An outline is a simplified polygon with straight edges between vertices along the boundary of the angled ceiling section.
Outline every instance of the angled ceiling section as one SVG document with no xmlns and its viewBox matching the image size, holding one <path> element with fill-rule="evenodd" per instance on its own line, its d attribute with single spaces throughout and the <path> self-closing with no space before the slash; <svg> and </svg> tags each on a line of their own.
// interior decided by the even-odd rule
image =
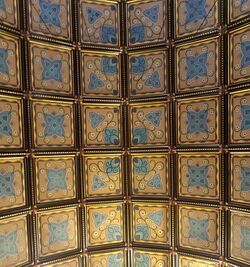
<svg viewBox="0 0 250 267">
<path fill-rule="evenodd" d="M 0 264 L 4 267 L 11 266 L 130 267 L 221 267 L 250 266 L 250 145 L 250 92 L 249 88 L 250 70 L 250 33 L 249 28 L 250 0 L 214 0 L 130 0 L 126 1 L 110 0 L 19 0 L 0 0 Z"/>
</svg>

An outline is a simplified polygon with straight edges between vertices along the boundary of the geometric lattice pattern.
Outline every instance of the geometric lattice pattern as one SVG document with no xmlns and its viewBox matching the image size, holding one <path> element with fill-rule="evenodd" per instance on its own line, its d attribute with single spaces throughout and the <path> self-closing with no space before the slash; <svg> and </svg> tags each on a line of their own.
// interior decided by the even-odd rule
<svg viewBox="0 0 250 267">
<path fill-rule="evenodd" d="M 250 0 L 146 0 L 0 0 L 0 266 L 139 267 L 217 267 L 250 266 L 250 29 Z"/>
</svg>

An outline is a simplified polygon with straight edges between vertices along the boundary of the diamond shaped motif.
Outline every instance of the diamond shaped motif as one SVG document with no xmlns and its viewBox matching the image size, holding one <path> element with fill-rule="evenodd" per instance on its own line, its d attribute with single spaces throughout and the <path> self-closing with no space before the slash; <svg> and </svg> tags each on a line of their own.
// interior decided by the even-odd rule
<svg viewBox="0 0 250 267">
<path fill-rule="evenodd" d="M 62 82 L 62 73 L 61 75 L 62 61 L 60 60 L 52 60 L 42 57 L 41 60 L 43 69 L 42 76 L 42 80 L 54 80 L 60 82 Z"/>
<path fill-rule="evenodd" d="M 160 125 L 161 117 L 161 111 L 153 111 L 155 112 L 150 112 L 145 115 L 147 116 L 145 116 L 147 120 L 151 122 L 155 127 L 158 127 Z"/>
<path fill-rule="evenodd" d="M 188 133 L 199 132 L 207 132 L 208 130 L 208 125 L 207 120 L 208 114 L 208 110 L 201 110 L 199 111 L 188 111 L 187 114 L 188 124 L 187 131 Z"/>
<path fill-rule="evenodd" d="M 207 75 L 207 69 L 208 57 L 208 53 L 203 53 L 195 56 L 191 56 L 186 58 L 187 70 L 187 79 L 192 79 L 198 77 L 206 77 Z"/>
<path fill-rule="evenodd" d="M 50 223 L 48 224 L 49 234 L 49 243 L 52 244 L 53 244 L 60 241 L 67 241 L 68 239 L 68 220 L 63 221 L 58 223 Z"/>
<path fill-rule="evenodd" d="M 63 137 L 65 136 L 65 132 L 64 130 L 65 126 L 64 121 L 65 116 L 63 115 L 56 115 L 47 113 L 43 113 L 45 124 L 44 135 L 47 136 L 56 136 Z"/>
<path fill-rule="evenodd" d="M 199 187 L 203 187 L 208 188 L 208 167 L 207 165 L 199 166 L 188 165 L 188 173 L 189 177 L 188 182 L 188 186 L 193 187 L 191 186 Z"/>
<path fill-rule="evenodd" d="M 189 238 L 195 238 L 208 241 L 208 225 L 209 221 L 207 220 L 200 219 L 188 218 L 189 222 Z"/>
<path fill-rule="evenodd" d="M 47 190 L 50 191 L 60 189 L 67 190 L 66 175 L 66 169 L 64 168 L 62 169 L 46 169 L 47 179 Z"/>
</svg>

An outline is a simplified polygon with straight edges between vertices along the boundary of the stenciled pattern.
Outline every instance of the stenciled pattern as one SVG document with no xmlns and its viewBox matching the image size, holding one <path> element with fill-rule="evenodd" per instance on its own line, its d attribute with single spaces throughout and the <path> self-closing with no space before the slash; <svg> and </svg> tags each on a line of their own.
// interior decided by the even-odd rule
<svg viewBox="0 0 250 267">
<path fill-rule="evenodd" d="M 148 94 L 158 94 L 166 92 L 167 82 L 166 73 L 167 69 L 166 64 L 167 56 L 165 52 L 153 52 L 155 53 L 150 52 L 150 54 L 145 53 L 141 54 L 133 54 L 129 55 L 129 70 L 130 78 L 129 76 L 130 94 L 132 96 Z"/>
<path fill-rule="evenodd" d="M 34 145 L 37 147 L 58 147 L 63 146 L 69 147 L 74 145 L 73 124 L 73 105 L 70 103 L 55 103 L 51 104 L 47 102 L 39 101 L 33 101 L 33 116 L 35 124 L 34 129 Z"/>
<path fill-rule="evenodd" d="M 169 266 L 170 262 L 169 255 L 167 254 L 159 253 L 146 250 L 145 251 L 141 250 L 134 249 L 133 254 L 133 266 L 144 267 L 148 267 L 153 266 L 158 267 L 165 266 Z"/>
<path fill-rule="evenodd" d="M 102 96 L 106 96 L 119 97 L 120 93 L 120 89 L 119 66 L 119 56 L 114 54 L 110 55 L 106 55 L 100 56 L 102 55 L 91 54 L 87 52 L 82 52 L 82 72 L 83 82 L 82 80 L 83 93 L 87 95 Z"/>
<path fill-rule="evenodd" d="M 21 99 L 17 98 L 6 98 L 5 96 L 1 96 L 0 103 L 0 148 L 21 148 L 23 144 L 22 130 L 21 113 Z"/>
<path fill-rule="evenodd" d="M 23 215 L 22 216 L 14 217 L 0 221 L 0 264 L 3 266 L 15 266 L 27 263 L 29 259 L 29 251 L 27 237 L 27 217 Z"/>
<path fill-rule="evenodd" d="M 231 94 L 230 97 L 230 110 L 231 108 L 230 121 L 231 135 L 230 137 L 231 143 L 242 143 L 249 142 L 250 136 L 249 138 L 250 128 L 250 94 L 246 93 L 242 92 L 244 93 L 239 93 Z"/>
<path fill-rule="evenodd" d="M 132 191 L 134 195 L 162 195 L 167 196 L 169 193 L 168 158 L 168 156 L 160 155 L 162 156 L 152 156 L 154 155 L 149 156 L 145 155 L 145 156 L 139 155 L 141 156 L 132 156 L 131 160 L 132 168 Z"/>
<path fill-rule="evenodd" d="M 24 158 L 10 158 L 8 159 L 1 159 L 0 162 L 0 210 L 10 209 L 12 208 L 24 206 L 26 203 L 25 185 L 24 168 Z"/>
<path fill-rule="evenodd" d="M 20 90 L 21 83 L 20 80 L 19 51 L 19 41 L 16 37 L 12 36 L 5 36 L 5 35 L 1 33 L 0 42 L 0 86 L 13 88 L 15 90 Z"/>
<path fill-rule="evenodd" d="M 117 47 L 119 43 L 119 35 L 118 12 L 118 6 L 114 3 L 92 2 L 85 1 L 81 1 L 80 14 L 81 12 L 81 39 L 82 43 L 88 43 L 108 46 Z"/>
<path fill-rule="evenodd" d="M 128 45 L 130 46 L 155 42 L 161 42 L 165 40 L 167 32 L 166 29 L 166 24 L 167 20 L 165 17 L 165 2 L 161 0 L 156 1 L 150 1 L 146 3 L 127 3 L 128 15 L 127 13 L 128 19 Z"/>
<path fill-rule="evenodd" d="M 177 15 L 176 26 L 176 33 L 177 37 L 180 37 L 189 34 L 200 32 L 206 30 L 215 28 L 218 24 L 218 3 L 214 0 L 189 0 L 181 1 L 183 0 L 178 0 L 176 4 L 175 11 Z"/>
<path fill-rule="evenodd" d="M 131 112 L 131 144 L 132 146 L 151 145 L 166 145 L 168 141 L 167 139 L 168 115 L 168 109 L 167 105 L 161 104 L 157 105 L 157 104 L 148 105 L 146 104 L 142 106 L 130 106 Z"/>
<path fill-rule="evenodd" d="M 247 26 L 247 28 L 240 29 L 231 33 L 230 32 L 229 39 L 230 45 L 229 62 L 230 62 L 229 66 L 230 80 L 229 78 L 230 83 L 235 84 L 233 83 L 243 82 L 249 79 L 250 75 L 249 73 L 250 71 L 250 31 Z M 249 5 L 250 7 L 250 3 L 249 1 Z"/>
<path fill-rule="evenodd" d="M 84 140 L 86 146 L 118 146 L 121 144 L 120 121 L 120 106 L 115 106 L 110 105 L 108 106 L 99 107 L 91 106 L 84 106 L 84 125 L 85 133 Z"/>
<path fill-rule="evenodd" d="M 218 49 L 219 44 L 217 39 L 211 40 L 205 40 L 201 43 L 196 43 L 183 46 L 178 46 L 176 49 L 176 88 L 176 92 L 181 92 L 189 90 L 203 90 L 207 88 L 213 88 L 218 86 L 219 84 L 218 70 L 219 68 L 218 64 L 219 60 Z"/>
<path fill-rule="evenodd" d="M 124 251 L 122 250 L 118 251 L 106 253 L 104 253 L 92 254 L 90 255 L 88 260 L 89 262 L 88 266 L 91 267 L 96 267 L 100 266 L 107 267 L 123 267 L 125 264 L 125 258 Z"/>
<path fill-rule="evenodd" d="M 124 236 L 123 223 L 124 225 L 123 216 L 123 204 L 111 204 L 107 206 L 103 205 L 102 206 L 94 205 L 88 205 L 87 208 L 87 238 L 87 242 L 88 246 L 104 245 L 116 243 L 122 243 L 124 240 Z"/>
<path fill-rule="evenodd" d="M 74 157 L 64 157 L 58 158 L 54 157 L 48 158 L 41 158 L 37 157 L 39 158 L 35 158 L 35 166 L 36 176 L 35 174 L 37 189 L 37 202 L 39 203 L 60 200 L 67 200 L 72 199 L 76 197 L 75 167 L 75 161 Z"/>
<path fill-rule="evenodd" d="M 242 262 L 246 264 L 248 264 L 250 259 L 250 253 L 249 255 L 250 249 L 250 217 L 248 213 L 244 213 L 231 211 L 230 217 L 231 219 L 231 229 L 230 243 L 231 249 L 230 253 L 233 258 Z"/>
<path fill-rule="evenodd" d="M 41 212 L 37 214 L 38 225 L 39 239 L 39 253 L 40 257 L 62 252 L 74 250 L 78 248 L 78 241 L 77 243 L 78 238 L 77 209 L 75 208 L 68 209 L 60 209 L 60 211 L 46 212 Z"/>
<path fill-rule="evenodd" d="M 103 196 L 120 195 L 123 193 L 122 168 L 121 166 L 122 162 L 121 158 L 118 156 L 109 157 L 108 155 L 104 157 L 93 156 L 93 157 L 89 156 L 83 157 L 85 158 L 86 186 L 86 193 L 88 197 L 100 196 L 101 197 Z"/>
<path fill-rule="evenodd" d="M 250 199 L 250 194 L 249 196 L 250 188 L 250 159 L 249 154 L 239 153 L 230 153 L 231 165 L 231 169 L 230 173 L 231 177 L 231 200 L 235 202 L 242 202 L 247 204 Z"/>
<path fill-rule="evenodd" d="M 71 54 L 70 50 L 66 49 L 55 49 L 49 48 L 45 46 L 40 46 L 36 44 L 31 44 L 31 65 L 32 81 L 33 91 L 42 91 L 58 93 L 72 94 L 73 89 L 72 86 L 72 71 Z"/>
<path fill-rule="evenodd" d="M 200 144 L 219 143 L 219 134 L 218 121 L 219 115 L 218 100 L 218 96 L 213 98 L 201 99 L 195 99 L 187 101 L 180 101 L 177 103 L 178 115 L 178 144 Z"/>
<path fill-rule="evenodd" d="M 250 10 L 250 1 L 248 0 L 230 0 L 229 6 L 230 14 L 230 21 L 232 21 L 232 22 L 241 18 L 242 18 L 248 14 Z"/>
<path fill-rule="evenodd" d="M 0 19 L 3 23 L 8 25 L 9 26 L 17 28 L 19 26 L 18 23 L 18 18 L 17 1 L 15 0 L 0 0 Z"/>
<path fill-rule="evenodd" d="M 158 243 L 166 245 L 170 243 L 169 235 L 170 227 L 169 223 L 170 219 L 169 208 L 168 206 L 159 205 L 141 204 L 133 204 L 133 241 L 141 243 Z"/>
<path fill-rule="evenodd" d="M 185 197 L 196 198 L 204 198 L 219 199 L 219 185 L 220 181 L 219 160 L 219 155 L 204 155 L 199 152 L 199 156 L 192 154 L 178 154 L 178 188 L 178 192 L 179 196 Z"/>
<path fill-rule="evenodd" d="M 46 36 L 48 35 L 55 38 L 60 38 L 68 40 L 71 39 L 71 9 L 69 0 L 29 0 L 30 8 L 29 17 L 30 29 L 32 33 L 41 34 Z"/>
<path fill-rule="evenodd" d="M 189 207 L 179 206 L 179 230 L 180 234 L 179 239 L 179 244 L 181 247 L 207 251 L 215 253 L 219 253 L 219 228 L 220 230 L 219 221 L 219 213 L 217 209 L 205 208 L 193 208 Z"/>
</svg>

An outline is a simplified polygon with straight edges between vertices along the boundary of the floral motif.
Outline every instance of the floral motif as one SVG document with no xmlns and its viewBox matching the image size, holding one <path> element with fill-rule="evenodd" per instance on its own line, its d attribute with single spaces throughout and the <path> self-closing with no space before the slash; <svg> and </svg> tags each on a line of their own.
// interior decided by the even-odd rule
<svg viewBox="0 0 250 267">
<path fill-rule="evenodd" d="M 249 79 L 250 61 L 250 32 L 248 27 L 244 29 L 237 32 L 230 33 L 230 44 L 231 50 L 230 48 L 231 58 L 229 67 L 230 73 L 230 82 L 233 83 L 241 82 L 246 80 Z"/>
<path fill-rule="evenodd" d="M 70 157 L 50 158 L 39 158 L 39 157 L 35 159 L 35 164 L 36 172 L 38 173 L 37 178 L 37 203 L 52 201 L 73 199 L 76 195 L 75 182 L 75 174 L 74 157 Z"/>
<path fill-rule="evenodd" d="M 101 245 L 112 243 L 118 243 L 122 242 L 123 238 L 122 206 L 120 204 L 115 206 L 96 206 L 92 208 L 90 205 L 87 209 L 89 211 L 87 212 L 88 224 L 87 222 L 88 228 L 88 241 L 90 246 Z"/>
<path fill-rule="evenodd" d="M 189 218 L 189 237 L 192 238 L 196 238 L 204 240 L 208 240 L 208 220 L 194 219 L 196 218 Z"/>
<path fill-rule="evenodd" d="M 218 105 L 217 100 L 208 99 L 206 100 L 195 101 L 191 103 L 187 101 L 181 103 L 178 108 L 179 116 L 179 120 L 178 124 L 179 130 L 179 142 L 184 143 L 200 143 L 209 142 L 211 143 L 218 142 L 218 137 L 219 133 L 217 124 L 218 125 L 217 121 L 218 117 L 217 113 Z"/>
<path fill-rule="evenodd" d="M 195 249 L 213 252 L 215 253 L 219 253 L 219 243 L 220 241 L 218 237 L 220 229 L 219 222 L 219 209 L 215 210 L 211 208 L 207 208 L 203 210 L 193 208 L 189 207 L 182 207 L 179 214 L 180 222 L 180 245 L 183 247 L 193 248 Z"/>
<path fill-rule="evenodd" d="M 202 152 L 199 156 L 195 156 L 191 154 L 183 155 L 182 154 L 178 155 L 179 165 L 179 171 L 180 169 L 178 180 L 179 178 L 179 194 L 182 196 L 196 198 L 204 198 L 219 199 L 219 178 L 220 180 L 219 163 L 220 159 L 217 154 L 213 155 L 203 155 Z"/>
<path fill-rule="evenodd" d="M 59 189 L 67 190 L 66 171 L 66 169 L 64 168 L 62 169 L 46 169 L 47 179 L 48 179 L 47 184 L 47 190 L 50 191 L 54 190 Z"/>
<path fill-rule="evenodd" d="M 62 0 L 58 1 L 52 0 L 31 0 L 30 7 L 30 19 L 31 31 L 45 35 L 49 35 L 54 37 L 66 39 L 70 39 L 71 28 L 70 17 L 70 8 L 68 0 Z"/>
<path fill-rule="evenodd" d="M 132 95 L 140 94 L 153 93 L 155 94 L 164 91 L 165 87 L 165 82 L 163 78 L 165 74 L 165 63 L 164 65 L 166 54 L 163 52 L 157 52 L 138 56 L 130 56 L 129 63 L 130 61 L 130 85 L 131 89 L 130 90 Z"/>
<path fill-rule="evenodd" d="M 167 235 L 168 227 L 166 224 L 167 220 L 166 207 L 151 206 L 141 205 L 134 205 L 133 211 L 134 215 L 134 241 L 139 242 L 146 242 L 144 241 L 161 243 L 163 242 L 168 243 L 168 237 Z"/>
<path fill-rule="evenodd" d="M 50 223 L 48 224 L 49 234 L 50 235 L 49 240 L 50 245 L 51 245 L 58 242 L 63 241 L 67 241 L 68 239 L 68 221 L 66 220 L 67 221 L 63 221 L 56 223 Z"/>
<path fill-rule="evenodd" d="M 40 102 L 33 101 L 33 115 L 35 122 L 35 129 L 34 133 L 35 135 L 34 140 L 35 146 L 41 147 L 42 146 L 73 146 L 74 142 L 74 135 L 72 134 L 73 130 L 73 115 L 74 117 L 73 108 L 73 104 L 70 103 L 58 104 L 55 103 L 51 104 L 46 101 L 38 101 Z"/>
<path fill-rule="evenodd" d="M 134 255 L 134 266 L 139 267 L 140 267 L 163 266 L 163 267 L 168 266 L 168 264 L 169 260 L 167 255 L 165 254 L 159 253 L 154 251 L 154 252 L 151 251 L 135 250 Z"/>
<path fill-rule="evenodd" d="M 166 158 L 164 157 L 135 157 L 133 160 L 133 192 L 136 194 L 166 194 L 168 191 L 168 185 L 166 179 L 167 167 Z"/>
<path fill-rule="evenodd" d="M 61 60 L 51 60 L 47 58 L 42 57 L 41 60 L 43 68 L 42 79 L 43 80 L 54 80 L 60 82 L 62 82 L 62 77 L 61 72 L 62 64 Z"/>
<path fill-rule="evenodd" d="M 17 231 L 13 231 L 5 234 L 0 234 L 0 259 L 10 256 L 18 254 L 17 243 Z"/>
<path fill-rule="evenodd" d="M 25 191 L 25 186 L 24 179 L 25 181 L 24 172 L 24 167 L 23 158 L 11 159 L 6 159 L 2 158 L 0 161 L 0 210 L 11 209 L 11 208 L 24 206 L 26 202 Z"/>
<path fill-rule="evenodd" d="M 83 89 L 85 94 L 92 94 L 100 96 L 101 95 L 105 95 L 115 96 L 119 95 L 120 86 L 119 83 L 119 76 L 118 69 L 119 65 L 118 56 L 102 56 L 85 52 L 82 55 L 82 72 L 84 79 L 84 85 Z"/>
<path fill-rule="evenodd" d="M 45 126 L 44 133 L 45 137 L 50 136 L 56 136 L 63 137 L 65 136 L 65 132 L 64 127 L 65 129 L 64 119 L 64 115 L 58 115 L 54 114 L 44 113 L 43 116 L 44 116 Z"/>
<path fill-rule="evenodd" d="M 164 11 L 165 7 L 163 1 L 153 1 L 146 4 L 128 4 L 128 21 L 129 25 L 128 30 L 129 45 L 134 45 L 142 43 L 147 43 L 156 41 L 160 41 L 164 40 L 165 36 L 165 25 L 161 22 L 166 20 L 164 20 Z"/>
<path fill-rule="evenodd" d="M 208 121 L 207 123 L 208 117 L 208 110 L 202 110 L 198 111 L 187 111 L 188 124 L 187 133 L 202 132 L 208 132 Z"/>
<path fill-rule="evenodd" d="M 203 53 L 196 56 L 191 56 L 186 58 L 187 68 L 187 80 L 200 77 L 206 77 L 208 72 L 207 70 L 208 58 L 208 53 Z"/>
<path fill-rule="evenodd" d="M 87 192 L 88 196 L 94 195 L 98 195 L 103 196 L 101 195 L 117 194 L 121 194 L 122 190 L 121 191 L 122 186 L 121 181 L 121 162 L 119 158 L 100 158 L 96 159 L 88 158 L 86 162 L 87 166 L 87 170 L 88 174 L 87 175 L 88 182 Z"/>
<path fill-rule="evenodd" d="M 185 90 L 190 90 L 193 88 L 200 89 L 200 87 L 204 88 L 209 88 L 214 87 L 219 85 L 219 79 L 217 71 L 219 62 L 218 61 L 218 39 L 209 40 L 202 43 L 185 45 L 178 46 L 176 49 L 176 62 L 177 60 L 176 69 L 176 77 L 177 91 L 181 92 Z"/>
<path fill-rule="evenodd" d="M 16 90 L 16 89 L 20 89 L 20 85 L 21 85 L 20 81 L 19 60 L 19 40 L 13 36 L 10 38 L 2 34 L 1 33 L 0 42 L 0 85 L 6 87 L 11 87 Z M 1 9 L 0 11 L 0 21 L 1 19 Z M 10 4 L 9 2 L 8 5 Z"/>
<path fill-rule="evenodd" d="M 82 1 L 81 6 L 82 30 L 82 42 L 87 43 L 92 43 L 103 44 L 111 46 L 118 46 L 118 33 L 117 8 L 115 4 L 88 3 Z"/>
<path fill-rule="evenodd" d="M 9 69 L 7 60 L 8 58 L 8 50 L 4 48 L 0 48 L 0 71 L 1 73 L 9 75 Z"/>
<path fill-rule="evenodd" d="M 162 143 L 166 143 L 165 136 L 166 127 L 165 124 L 166 123 L 165 116 L 165 107 L 154 108 L 156 107 L 146 107 L 139 108 L 132 108 L 132 122 L 133 126 L 132 131 L 132 144 L 135 145 L 149 144 Z"/>
<path fill-rule="evenodd" d="M 178 0 L 176 6 L 176 11 L 178 15 L 177 18 L 177 36 L 188 35 L 186 34 L 195 33 L 198 31 L 214 28 L 218 23 L 218 5 L 216 2 L 207 0 L 186 0 L 184 1 Z"/>
<path fill-rule="evenodd" d="M 29 264 L 29 259 L 30 251 L 28 242 L 27 223 L 27 215 L 23 215 L 19 214 L 18 216 L 11 217 L 7 219 L 1 219 L 0 228 L 0 262 L 2 266 L 11 266 L 24 265 L 24 266 Z"/>
<path fill-rule="evenodd" d="M 4 112 L 0 112 L 0 135 L 11 136 L 12 136 L 11 117 L 11 112 L 9 111 L 2 111 Z"/>
<path fill-rule="evenodd" d="M 0 171 L 0 197 L 2 198 L 4 196 L 15 196 L 14 183 L 14 172 L 1 173 Z"/>
<path fill-rule="evenodd" d="M 120 112 L 118 108 L 114 107 L 113 109 L 109 108 L 99 108 L 93 109 L 88 107 L 84 109 L 86 113 L 85 123 L 87 124 L 85 128 L 86 134 L 85 138 L 85 142 L 89 145 L 93 146 L 102 145 L 109 145 L 116 146 L 120 144 L 120 127 L 119 123 L 120 117 Z"/>
<path fill-rule="evenodd" d="M 40 239 L 39 240 L 39 255 L 44 256 L 53 255 L 67 251 L 73 251 L 78 249 L 78 232 L 77 209 L 75 208 L 70 208 L 64 209 L 50 211 L 46 211 L 40 212 L 37 216 L 38 227 Z"/>
<path fill-rule="evenodd" d="M 22 145 L 22 135 L 21 110 L 21 103 L 20 99 L 10 100 L 12 99 L 6 99 L 2 96 L 1 95 L 0 106 L 0 147 L 7 147 L 20 148 Z"/>
</svg>

